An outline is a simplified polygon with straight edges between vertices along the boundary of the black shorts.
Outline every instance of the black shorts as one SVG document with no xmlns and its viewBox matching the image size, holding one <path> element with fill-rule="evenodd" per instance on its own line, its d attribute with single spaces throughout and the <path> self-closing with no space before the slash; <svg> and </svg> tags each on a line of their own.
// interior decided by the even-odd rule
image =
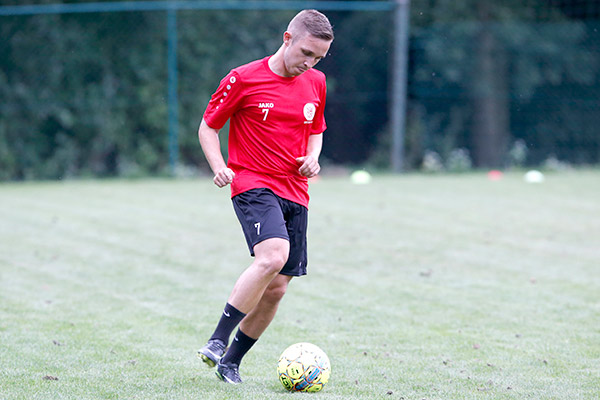
<svg viewBox="0 0 600 400">
<path fill-rule="evenodd" d="M 307 274 L 307 237 L 308 211 L 306 207 L 278 196 L 269 189 L 260 188 L 250 190 L 235 196 L 232 200 L 235 212 L 241 224 L 251 255 L 254 256 L 254 246 L 262 241 L 271 238 L 282 238 L 288 240 L 290 244 L 289 258 L 279 274 L 294 276 L 301 276 Z"/>
</svg>

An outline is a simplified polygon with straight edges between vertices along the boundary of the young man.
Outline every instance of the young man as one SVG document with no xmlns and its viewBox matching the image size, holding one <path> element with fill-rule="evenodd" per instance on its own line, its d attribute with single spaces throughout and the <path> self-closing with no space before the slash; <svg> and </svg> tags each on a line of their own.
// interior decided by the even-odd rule
<svg viewBox="0 0 600 400">
<path fill-rule="evenodd" d="M 322 134 L 326 127 L 324 116 L 326 89 L 324 74 L 312 68 L 327 55 L 334 37 L 332 28 L 326 16 L 315 10 L 304 10 L 297 14 L 290 22 L 283 36 L 283 43 L 274 55 L 233 69 L 222 81 L 209 102 L 199 129 L 200 144 L 214 174 L 214 183 L 221 188 L 230 184 L 234 209 L 243 229 L 253 260 L 252 264 L 242 273 L 235 284 L 215 330 L 206 345 L 198 351 L 198 356 L 210 367 L 217 365 L 216 375 L 225 382 L 236 384 L 242 382 L 239 373 L 239 366 L 243 357 L 270 324 L 292 277 L 306 275 L 307 257 L 306 241 L 308 194 L 308 179 L 317 175 L 320 169 L 318 160 L 322 145 Z M 229 142 L 229 158 L 226 164 L 220 150 L 218 132 L 230 119 Z M 231 332 L 240 324 L 230 348 L 226 352 Z"/>
</svg>

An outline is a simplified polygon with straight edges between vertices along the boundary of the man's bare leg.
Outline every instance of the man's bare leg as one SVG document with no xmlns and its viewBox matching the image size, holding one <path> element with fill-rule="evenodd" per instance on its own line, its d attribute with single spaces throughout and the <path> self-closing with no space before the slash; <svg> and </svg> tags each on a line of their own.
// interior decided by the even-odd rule
<svg viewBox="0 0 600 400">
<path fill-rule="evenodd" d="M 269 285 L 279 274 L 286 262 L 289 254 L 289 240 L 278 238 L 271 238 L 259 243 L 254 247 L 255 259 L 253 263 L 240 275 L 227 302 L 243 313 L 248 314 L 254 309 L 261 299 L 266 289 Z"/>
<path fill-rule="evenodd" d="M 287 289 L 289 283 L 292 277 L 284 275 L 278 275 L 269 285 L 264 292 L 259 302 L 251 312 L 247 314 L 240 324 L 240 329 L 251 338 L 258 339 L 266 329 L 272 321 L 277 311 L 279 304 Z"/>
<path fill-rule="evenodd" d="M 231 333 L 244 317 L 254 309 L 261 300 L 267 288 L 278 275 L 287 260 L 289 253 L 289 241 L 279 238 L 271 238 L 261 242 L 254 247 L 255 258 L 253 263 L 240 275 L 234 287 L 221 317 L 213 334 L 206 345 L 198 351 L 198 355 L 210 368 L 218 363 L 225 352 Z M 270 289 L 267 298 L 271 298 L 274 292 Z M 264 328 L 269 324 L 273 317 L 270 317 Z M 247 336 L 248 341 L 256 341 Z M 245 339 L 244 334 L 238 336 Z M 273 314 L 276 310 L 276 305 Z"/>
</svg>

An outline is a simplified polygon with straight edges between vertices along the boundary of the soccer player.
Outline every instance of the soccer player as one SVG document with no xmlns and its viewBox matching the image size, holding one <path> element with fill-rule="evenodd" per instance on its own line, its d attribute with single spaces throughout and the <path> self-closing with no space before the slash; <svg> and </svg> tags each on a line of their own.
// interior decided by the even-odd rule
<svg viewBox="0 0 600 400">
<path fill-rule="evenodd" d="M 231 185 L 233 207 L 242 227 L 253 261 L 239 277 L 233 288 L 214 332 L 206 345 L 198 351 L 198 356 L 210 367 L 217 366 L 216 375 L 224 381 L 235 384 L 242 383 L 238 370 L 242 359 L 272 321 L 282 298 L 292 277 L 305 275 L 307 266 L 307 245 L 306 241 L 308 196 L 308 179 L 317 175 L 320 171 L 319 158 L 322 146 L 322 134 L 326 127 L 324 116 L 326 86 L 324 74 L 312 68 L 326 56 L 334 37 L 331 25 L 326 16 L 315 10 L 303 10 L 292 19 L 283 35 L 283 43 L 275 54 L 231 70 L 223 79 L 208 104 L 198 131 L 201 146 L 214 175 L 213 181 L 220 188 Z M 230 120 L 228 151 L 229 156 L 227 165 L 220 151 L 218 132 Z M 230 335 L 239 324 L 238 329 L 228 350 Z"/>
</svg>

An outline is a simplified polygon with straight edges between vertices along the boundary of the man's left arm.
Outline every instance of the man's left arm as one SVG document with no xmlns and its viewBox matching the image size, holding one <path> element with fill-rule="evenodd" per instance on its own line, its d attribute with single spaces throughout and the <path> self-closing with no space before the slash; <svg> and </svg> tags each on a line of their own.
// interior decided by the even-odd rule
<svg viewBox="0 0 600 400">
<path fill-rule="evenodd" d="M 310 135 L 308 140 L 307 147 L 306 155 L 302 157 L 297 158 L 296 161 L 300 166 L 299 169 L 300 174 L 308 178 L 312 178 L 318 174 L 320 170 L 320 166 L 318 161 L 322 147 L 323 141 L 323 133 Z"/>
</svg>

